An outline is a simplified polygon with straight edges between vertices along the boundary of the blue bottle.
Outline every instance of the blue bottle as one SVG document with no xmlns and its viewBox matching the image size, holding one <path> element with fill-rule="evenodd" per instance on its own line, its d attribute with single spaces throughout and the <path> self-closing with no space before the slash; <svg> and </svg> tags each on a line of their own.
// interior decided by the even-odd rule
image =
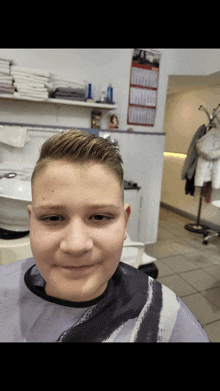
<svg viewBox="0 0 220 391">
<path fill-rule="evenodd" d="M 113 89 L 109 83 L 109 85 L 107 89 L 107 101 L 109 102 L 113 102 Z"/>
<path fill-rule="evenodd" d="M 90 84 L 88 84 L 88 98 L 86 99 L 92 99 L 92 85 Z"/>
</svg>

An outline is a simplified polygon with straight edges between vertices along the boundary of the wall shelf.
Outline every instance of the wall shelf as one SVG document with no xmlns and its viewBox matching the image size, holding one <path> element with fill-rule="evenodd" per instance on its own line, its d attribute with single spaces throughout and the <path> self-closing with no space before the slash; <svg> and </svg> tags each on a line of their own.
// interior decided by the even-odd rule
<svg viewBox="0 0 220 391">
<path fill-rule="evenodd" d="M 94 108 L 108 110 L 112 110 L 117 109 L 117 105 L 115 104 L 110 104 L 104 103 L 106 104 L 90 102 L 79 101 L 75 101 L 60 99 L 55 99 L 49 98 L 45 100 L 40 100 L 33 98 L 34 99 L 27 97 L 18 97 L 13 95 L 5 94 L 0 94 L 0 99 L 5 99 L 17 101 L 26 101 L 40 103 L 53 104 L 58 105 L 56 104 L 63 105 L 74 106 L 83 107 Z"/>
</svg>

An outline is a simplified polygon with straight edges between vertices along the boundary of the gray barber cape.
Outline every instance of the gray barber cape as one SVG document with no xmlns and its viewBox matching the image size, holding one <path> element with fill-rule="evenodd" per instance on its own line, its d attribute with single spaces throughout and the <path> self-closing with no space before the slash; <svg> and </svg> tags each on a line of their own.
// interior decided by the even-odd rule
<svg viewBox="0 0 220 391">
<path fill-rule="evenodd" d="M 83 302 L 71 302 L 48 296 L 44 291 L 45 282 L 39 272 L 33 257 L 6 265 L 0 267 L 0 342 L 209 342 L 207 335 L 192 313 L 176 294 L 155 280 L 138 270 L 126 264 L 120 262 L 105 291 L 101 296 L 91 301 Z"/>
</svg>

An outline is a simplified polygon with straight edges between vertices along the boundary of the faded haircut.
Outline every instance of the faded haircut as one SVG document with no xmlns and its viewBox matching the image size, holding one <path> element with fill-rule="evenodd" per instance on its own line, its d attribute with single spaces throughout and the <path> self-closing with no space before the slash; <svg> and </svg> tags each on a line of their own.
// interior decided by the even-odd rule
<svg viewBox="0 0 220 391">
<path fill-rule="evenodd" d="M 118 148 L 103 138 L 74 129 L 69 130 L 55 135 L 45 141 L 41 148 L 40 156 L 35 166 L 31 179 L 32 186 L 35 177 L 46 165 L 54 160 L 63 160 L 74 163 L 85 163 L 91 161 L 102 164 L 115 173 L 119 181 L 122 188 L 122 195 L 124 187 L 123 174 L 123 169 L 122 167 L 123 161 Z"/>
</svg>

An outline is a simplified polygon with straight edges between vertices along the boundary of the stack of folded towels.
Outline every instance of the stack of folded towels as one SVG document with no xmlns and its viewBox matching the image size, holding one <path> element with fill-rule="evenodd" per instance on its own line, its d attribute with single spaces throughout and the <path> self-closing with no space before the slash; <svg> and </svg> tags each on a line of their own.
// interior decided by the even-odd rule
<svg viewBox="0 0 220 391">
<path fill-rule="evenodd" d="M 32 69 L 24 67 L 16 66 L 11 67 L 11 72 L 14 82 L 15 91 L 15 96 L 29 99 L 34 100 L 43 100 L 48 99 L 48 94 L 47 85 L 49 76 L 49 72 L 36 69 Z"/>
<path fill-rule="evenodd" d="M 9 60 L 4 59 L 0 59 L 0 94 L 12 94 L 14 93 L 14 89 L 12 81 L 12 77 L 10 73 L 10 66 L 11 66 L 13 62 Z"/>
<path fill-rule="evenodd" d="M 85 95 L 86 89 L 85 82 L 82 82 L 74 80 L 59 74 L 51 73 L 49 79 L 48 87 L 49 95 L 50 98 L 63 99 L 80 101 L 84 101 L 85 99 Z"/>
</svg>

